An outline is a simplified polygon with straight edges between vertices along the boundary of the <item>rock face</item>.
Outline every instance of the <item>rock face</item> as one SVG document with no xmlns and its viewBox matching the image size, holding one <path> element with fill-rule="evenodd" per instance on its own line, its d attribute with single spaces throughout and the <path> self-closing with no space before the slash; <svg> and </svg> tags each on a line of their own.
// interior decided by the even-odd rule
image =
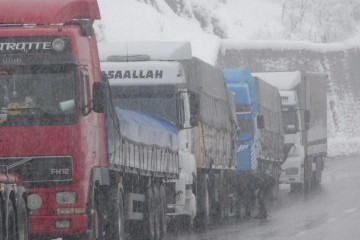
<svg viewBox="0 0 360 240">
<path fill-rule="evenodd" d="M 247 67 L 251 72 L 282 71 L 290 71 L 303 70 L 325 72 L 329 75 L 328 86 L 328 121 L 329 155 L 346 154 L 355 153 L 360 151 L 360 120 L 360 69 L 359 65 L 360 61 L 360 50 L 358 46 L 346 47 L 339 44 L 334 47 L 334 45 L 318 44 L 309 44 L 305 46 L 300 46 L 295 43 L 268 42 L 265 44 L 261 43 L 248 45 L 246 48 L 240 44 L 234 44 L 230 46 L 224 43 L 221 50 L 219 51 L 217 65 L 222 68 L 232 68 Z"/>
</svg>

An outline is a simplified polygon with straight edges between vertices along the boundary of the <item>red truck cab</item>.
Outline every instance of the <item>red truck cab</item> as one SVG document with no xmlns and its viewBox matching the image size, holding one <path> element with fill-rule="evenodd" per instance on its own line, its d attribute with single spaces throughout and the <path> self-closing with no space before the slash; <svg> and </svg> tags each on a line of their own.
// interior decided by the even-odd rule
<svg viewBox="0 0 360 240">
<path fill-rule="evenodd" d="M 28 206 L 30 210 L 30 235 L 44 237 L 71 236 L 84 234 L 91 228 L 93 217 L 89 198 L 91 198 L 94 174 L 94 170 L 106 164 L 103 115 L 95 113 L 92 109 L 92 87 L 94 82 L 101 80 L 96 40 L 92 25 L 94 20 L 101 18 L 96 0 L 63 0 L 59 1 L 37 0 L 2 0 L 0 10 L 0 165 L 5 165 L 10 173 L 19 175 L 28 192 Z"/>
</svg>

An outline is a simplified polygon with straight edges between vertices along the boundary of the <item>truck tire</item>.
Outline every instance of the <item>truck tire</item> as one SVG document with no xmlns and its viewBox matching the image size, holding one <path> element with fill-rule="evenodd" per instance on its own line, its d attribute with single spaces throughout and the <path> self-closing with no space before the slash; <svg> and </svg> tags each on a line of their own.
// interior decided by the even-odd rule
<svg viewBox="0 0 360 240">
<path fill-rule="evenodd" d="M 154 228 L 155 239 L 160 239 L 161 237 L 160 231 L 161 227 L 160 225 L 161 211 L 160 191 L 158 184 L 154 184 L 153 187 L 154 205 L 154 224 L 155 230 Z"/>
<path fill-rule="evenodd" d="M 225 178 L 224 173 L 225 172 L 221 172 L 220 175 L 220 186 L 221 186 L 219 190 L 220 196 L 219 201 L 219 215 L 220 215 L 219 219 L 221 222 L 228 221 L 229 219 L 229 204 L 230 206 L 229 200 L 230 202 L 229 196 L 229 192 L 228 185 Z"/>
<path fill-rule="evenodd" d="M 305 196 L 310 194 L 311 188 L 311 180 L 304 180 L 303 187 L 303 192 Z"/>
<path fill-rule="evenodd" d="M 29 238 L 29 230 L 28 217 L 28 213 L 25 200 L 22 195 L 18 198 L 17 205 L 17 229 L 17 239 L 20 240 L 28 240 Z"/>
<path fill-rule="evenodd" d="M 155 224 L 154 219 L 155 221 L 154 214 L 154 201 L 153 190 L 150 186 L 146 191 L 146 194 L 145 199 L 146 199 L 144 211 L 144 230 L 143 239 L 152 240 L 156 239 L 155 238 Z"/>
<path fill-rule="evenodd" d="M 160 233 L 161 239 L 164 239 L 166 235 L 167 229 L 167 225 L 166 208 L 167 210 L 166 197 L 165 188 L 163 184 L 161 184 L 160 187 L 159 191 L 160 193 Z"/>
<path fill-rule="evenodd" d="M 272 191 L 271 200 L 273 201 L 277 200 L 279 195 L 279 183 L 277 183 L 279 182 L 275 183 L 274 188 L 273 186 L 271 193 Z"/>
<path fill-rule="evenodd" d="M 3 227 L 4 229 L 4 218 L 3 214 L 2 214 L 4 210 L 3 211 L 3 206 L 1 205 L 5 202 L 1 201 L 0 202 L 0 240 L 4 240 L 5 239 L 4 232 L 5 234 Z"/>
<path fill-rule="evenodd" d="M 183 216 L 178 216 L 177 222 L 179 225 L 177 226 L 180 226 L 181 230 L 185 231 L 186 232 L 191 232 L 193 228 L 194 223 L 193 219 L 191 215 L 181 215 Z"/>
<path fill-rule="evenodd" d="M 6 240 L 15 240 L 17 239 L 16 220 L 16 216 L 13 203 L 9 198 L 6 202 L 6 207 L 5 211 L 6 215 L 5 219 L 6 235 Z"/>
<path fill-rule="evenodd" d="M 304 183 L 290 183 L 290 186 L 291 192 L 295 193 L 300 192 L 302 192 L 304 188 Z"/>
<path fill-rule="evenodd" d="M 124 225 L 125 220 L 124 207 L 123 194 L 121 190 L 121 186 L 116 186 L 118 187 L 113 187 L 110 191 L 110 196 L 109 196 L 111 201 L 110 204 L 110 208 L 111 212 L 109 225 L 110 225 L 109 234 L 109 239 L 123 240 L 124 239 L 125 231 L 124 232 L 125 224 Z"/>
<path fill-rule="evenodd" d="M 94 192 L 93 206 L 92 208 L 93 212 L 91 216 L 92 220 L 91 228 L 92 226 L 90 237 L 91 237 L 95 240 L 101 240 L 106 239 L 106 224 L 107 214 L 106 207 L 107 197 L 104 189 L 100 187 L 95 187 Z"/>
<path fill-rule="evenodd" d="M 208 175 L 202 175 L 199 182 L 198 187 L 197 197 L 198 205 L 197 203 L 198 209 L 200 211 L 197 212 L 196 221 L 196 226 L 201 229 L 205 229 L 208 228 L 210 221 L 210 199 L 209 188 Z"/>
</svg>

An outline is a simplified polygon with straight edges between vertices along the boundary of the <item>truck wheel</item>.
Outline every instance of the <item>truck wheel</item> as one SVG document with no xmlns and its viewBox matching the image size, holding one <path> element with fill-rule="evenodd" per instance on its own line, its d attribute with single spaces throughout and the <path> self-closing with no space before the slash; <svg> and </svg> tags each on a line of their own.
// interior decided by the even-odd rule
<svg viewBox="0 0 360 240">
<path fill-rule="evenodd" d="M 210 201 L 209 188 L 208 177 L 209 176 L 206 175 L 202 176 L 200 182 L 198 186 L 198 191 L 197 195 L 198 203 L 197 205 L 199 210 L 196 219 L 197 227 L 202 228 L 207 228 L 209 224 L 210 220 Z"/>
<path fill-rule="evenodd" d="M 124 228 L 125 224 L 124 223 L 125 219 L 124 214 L 124 204 L 122 191 L 121 190 L 119 185 L 118 187 L 111 189 L 110 196 L 111 201 L 110 204 L 111 215 L 110 220 L 110 226 L 109 235 L 110 239 L 123 240 L 124 238 Z"/>
<path fill-rule="evenodd" d="M 4 240 L 5 239 L 3 225 L 4 227 L 3 222 L 4 220 L 2 212 L 3 212 L 3 210 L 2 203 L 4 203 L 0 201 L 0 240 Z"/>
<path fill-rule="evenodd" d="M 154 230 L 155 235 L 155 239 L 160 239 L 160 228 L 161 208 L 160 193 L 159 188 L 155 183 L 153 187 L 154 205 L 154 222 L 155 232 Z"/>
<path fill-rule="evenodd" d="M 17 206 L 17 220 L 18 238 L 16 239 L 21 240 L 28 240 L 29 238 L 29 231 L 28 218 L 28 214 L 26 204 L 24 199 L 21 195 L 18 199 Z"/>
<path fill-rule="evenodd" d="M 279 193 L 279 185 L 277 182 L 274 187 L 272 189 L 272 193 L 271 200 L 274 201 L 278 199 Z"/>
<path fill-rule="evenodd" d="M 93 212 L 91 216 L 92 220 L 92 230 L 91 228 L 93 240 L 94 239 L 101 240 L 106 238 L 106 222 L 107 217 L 106 204 L 106 199 L 108 196 L 104 193 L 104 189 L 102 189 L 98 187 L 98 188 L 94 189 Z"/>
<path fill-rule="evenodd" d="M 6 228 L 6 239 L 9 240 L 15 240 L 17 239 L 16 224 L 16 214 L 15 214 L 13 202 L 9 199 L 7 202 L 7 211 L 5 211 L 6 213 L 6 220 L 5 224 Z"/>
<path fill-rule="evenodd" d="M 154 208 L 154 199 L 153 192 L 152 188 L 148 188 L 146 192 L 146 199 L 144 215 L 144 222 L 145 228 L 144 235 L 143 239 L 153 240 L 155 239 L 155 235 Z"/>
<path fill-rule="evenodd" d="M 290 183 L 290 191 L 294 193 L 297 192 L 301 191 L 301 190 L 303 186 L 302 182 L 301 184 L 295 183 Z"/>
<path fill-rule="evenodd" d="M 176 232 L 176 234 L 178 234 L 188 232 L 186 233 L 191 233 L 194 225 L 194 220 L 192 216 L 190 215 L 179 215 L 175 217 L 171 223 L 171 226 L 173 226 L 174 231 L 171 232 Z"/>
<path fill-rule="evenodd" d="M 303 187 L 303 191 L 304 195 L 308 195 L 310 193 L 311 187 L 311 180 L 304 180 Z"/>
<path fill-rule="evenodd" d="M 166 235 L 167 230 L 167 226 L 166 209 L 167 209 L 166 198 L 165 188 L 163 184 L 161 184 L 160 187 L 159 191 L 160 193 L 160 231 L 161 239 L 164 239 Z"/>
<path fill-rule="evenodd" d="M 219 219 L 221 222 L 229 220 L 229 193 L 228 186 L 225 180 L 225 177 L 223 172 L 221 172 L 220 175 L 220 184 L 221 188 L 219 190 L 220 195 L 219 202 L 219 213 L 220 217 Z"/>
</svg>

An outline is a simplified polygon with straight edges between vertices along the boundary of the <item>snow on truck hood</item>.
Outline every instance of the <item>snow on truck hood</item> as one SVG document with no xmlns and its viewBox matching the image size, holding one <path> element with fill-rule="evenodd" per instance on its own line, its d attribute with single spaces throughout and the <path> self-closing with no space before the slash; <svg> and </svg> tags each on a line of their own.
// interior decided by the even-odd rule
<svg viewBox="0 0 360 240">
<path fill-rule="evenodd" d="M 137 111 L 127 110 L 116 108 L 116 113 L 119 120 L 120 129 L 123 136 L 128 138 L 128 139 L 148 145 L 157 145 L 163 147 L 168 147 L 176 151 L 178 150 L 178 130 L 175 124 L 162 118 L 157 117 L 153 115 L 143 112 Z"/>
</svg>

